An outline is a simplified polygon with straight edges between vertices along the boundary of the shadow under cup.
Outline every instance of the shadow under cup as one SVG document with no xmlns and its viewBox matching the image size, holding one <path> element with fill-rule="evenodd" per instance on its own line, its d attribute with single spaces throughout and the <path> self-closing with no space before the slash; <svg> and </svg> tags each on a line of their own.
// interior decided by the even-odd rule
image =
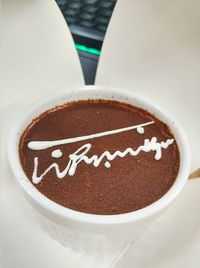
<svg viewBox="0 0 200 268">
<path fill-rule="evenodd" d="M 177 122 L 159 108 L 147 100 L 131 92 L 110 87 L 96 86 L 88 86 L 75 89 L 64 94 L 48 96 L 39 100 L 16 119 L 16 123 L 11 132 L 8 146 L 9 160 L 12 170 L 23 193 L 28 201 L 39 213 L 42 216 L 44 229 L 55 239 L 59 241 L 66 246 L 79 251 L 90 252 L 98 254 L 103 252 L 107 252 L 117 251 L 124 248 L 138 237 L 151 222 L 164 212 L 184 187 L 188 177 L 190 168 L 190 151 L 188 142 L 183 130 Z M 26 176 L 21 166 L 18 149 L 19 141 L 22 134 L 31 121 L 42 113 L 58 105 L 68 102 L 78 100 L 92 99 L 109 99 L 127 103 L 146 110 L 168 125 L 172 132 L 177 142 L 180 154 L 180 166 L 178 175 L 170 190 L 157 201 L 150 205 L 142 209 L 128 213 L 116 215 L 99 215 L 89 214 L 72 210 L 64 207 L 52 201 L 38 191 Z"/>
</svg>

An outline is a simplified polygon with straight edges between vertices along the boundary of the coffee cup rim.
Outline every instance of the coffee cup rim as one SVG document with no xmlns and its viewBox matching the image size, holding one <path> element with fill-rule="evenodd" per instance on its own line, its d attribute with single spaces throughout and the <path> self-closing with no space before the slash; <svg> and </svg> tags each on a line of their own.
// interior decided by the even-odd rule
<svg viewBox="0 0 200 268">
<path fill-rule="evenodd" d="M 189 143 L 185 133 L 179 123 L 155 104 L 141 96 L 130 91 L 113 87 L 99 86 L 86 86 L 72 89 L 72 90 L 65 93 L 53 94 L 50 96 L 45 96 L 29 107 L 25 112 L 21 113 L 20 118 L 16 119 L 10 133 L 8 145 L 8 157 L 11 168 L 20 186 L 21 186 L 29 200 L 33 201 L 40 207 L 39 211 L 43 209 L 49 213 L 62 218 L 65 221 L 70 220 L 84 223 L 105 225 L 126 223 L 128 222 L 137 221 L 155 215 L 170 204 L 180 192 L 183 188 L 187 181 L 190 169 L 191 156 Z M 169 126 L 177 142 L 180 154 L 180 165 L 179 172 L 175 181 L 171 188 L 157 201 L 141 209 L 131 212 L 121 214 L 109 215 L 99 215 L 76 211 L 62 206 L 51 200 L 41 193 L 30 181 L 26 176 L 22 168 L 20 161 L 18 150 L 19 139 L 23 131 L 34 118 L 51 107 L 55 107 L 54 102 L 61 100 L 60 104 L 64 104 L 68 98 L 70 100 L 74 98 L 78 100 L 78 96 L 85 96 L 86 100 L 91 94 L 90 98 L 113 99 L 131 104 L 147 110 Z M 47 105 L 50 107 L 46 109 Z M 43 111 L 41 108 L 45 107 Z M 106 97 L 100 97 L 104 95 Z"/>
</svg>

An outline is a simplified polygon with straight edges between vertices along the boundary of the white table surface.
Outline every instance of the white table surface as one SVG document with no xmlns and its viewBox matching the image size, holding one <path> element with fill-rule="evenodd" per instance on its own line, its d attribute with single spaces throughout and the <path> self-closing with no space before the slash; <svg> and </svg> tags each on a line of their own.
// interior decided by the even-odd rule
<svg viewBox="0 0 200 268">
<path fill-rule="evenodd" d="M 37 92 L 40 94 L 49 91 L 58 91 L 70 85 L 84 85 L 83 76 L 77 52 L 74 45 L 70 32 L 61 13 L 54 0 L 4 0 L 1 2 L 0 25 L 0 81 L 1 101 L 1 108 L 17 100 L 24 96 Z"/>
<path fill-rule="evenodd" d="M 148 98 L 173 115 L 183 126 L 189 138 L 192 150 L 193 161 L 192 162 L 192 170 L 200 168 L 199 155 L 200 141 L 199 137 L 200 129 L 199 121 L 200 111 L 199 99 L 200 87 L 200 18 L 199 14 L 200 6 L 200 0 L 195 0 L 118 0 L 105 38 L 101 54 L 96 80 L 96 84 L 110 85 L 129 89 Z"/>
</svg>

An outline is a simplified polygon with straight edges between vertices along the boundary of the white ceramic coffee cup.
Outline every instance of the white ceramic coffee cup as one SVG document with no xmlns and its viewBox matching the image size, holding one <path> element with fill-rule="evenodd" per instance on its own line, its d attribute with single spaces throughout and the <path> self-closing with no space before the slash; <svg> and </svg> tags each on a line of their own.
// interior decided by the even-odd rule
<svg viewBox="0 0 200 268">
<path fill-rule="evenodd" d="M 10 166 L 27 200 L 40 214 L 45 222 L 46 230 L 56 239 L 65 245 L 71 248 L 82 251 L 91 251 L 95 253 L 114 251 L 125 247 L 139 236 L 149 224 L 159 216 L 174 200 L 183 188 L 188 178 L 190 167 L 190 150 L 187 139 L 184 132 L 178 123 L 167 114 L 149 101 L 129 91 L 103 86 L 85 86 L 85 87 L 74 89 L 63 94 L 48 96 L 39 100 L 30 107 L 17 119 L 10 136 L 8 149 Z M 177 177 L 173 185 L 165 195 L 157 201 L 150 205 L 142 209 L 133 212 L 117 215 L 96 215 L 79 212 L 66 208 L 52 201 L 38 191 L 25 175 L 20 162 L 18 148 L 20 136 L 31 121 L 45 111 L 57 105 L 76 100 L 89 99 L 89 98 L 96 99 L 96 98 L 116 100 L 134 105 L 143 108 L 154 115 L 169 126 L 176 139 L 180 153 L 180 169 Z"/>
</svg>

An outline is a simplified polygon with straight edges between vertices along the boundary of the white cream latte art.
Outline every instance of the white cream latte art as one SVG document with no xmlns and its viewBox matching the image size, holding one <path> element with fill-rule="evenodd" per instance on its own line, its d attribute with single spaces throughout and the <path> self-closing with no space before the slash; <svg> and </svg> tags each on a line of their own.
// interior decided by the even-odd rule
<svg viewBox="0 0 200 268">
<path fill-rule="evenodd" d="M 93 165 L 94 167 L 98 167 L 104 159 L 104 165 L 107 169 L 111 167 L 111 162 L 117 157 L 123 158 L 128 155 L 137 156 L 141 152 L 148 152 L 152 151 L 155 152 L 154 160 L 160 160 L 162 157 L 162 149 L 167 149 L 174 141 L 174 139 L 168 139 L 165 141 L 158 142 L 157 137 L 153 137 L 150 139 L 145 139 L 143 144 L 141 145 L 135 150 L 129 147 L 123 151 L 115 151 L 113 154 L 108 151 L 104 151 L 100 156 L 96 155 L 89 157 L 88 158 L 87 154 L 90 150 L 92 146 L 90 143 L 85 144 L 79 148 L 73 153 L 69 155 L 69 160 L 66 167 L 61 171 L 58 164 L 56 163 L 51 164 L 42 174 L 38 175 L 39 158 L 37 157 L 34 158 L 34 168 L 32 176 L 32 181 L 34 184 L 38 184 L 50 170 L 54 169 L 57 177 L 61 179 L 68 175 L 73 177 L 80 162 L 84 162 L 89 165 Z M 124 128 L 108 131 L 98 133 L 79 137 L 65 139 L 52 141 L 32 141 L 28 143 L 28 148 L 32 150 L 44 150 L 55 146 L 73 143 L 88 140 L 105 136 L 112 135 L 123 132 L 132 130 L 136 130 L 140 135 L 144 134 L 144 128 L 149 125 L 154 124 L 154 120 L 149 122 L 145 123 Z M 64 155 L 60 149 L 55 149 L 57 150 L 53 150 L 51 154 L 52 158 L 60 158 Z"/>
</svg>

